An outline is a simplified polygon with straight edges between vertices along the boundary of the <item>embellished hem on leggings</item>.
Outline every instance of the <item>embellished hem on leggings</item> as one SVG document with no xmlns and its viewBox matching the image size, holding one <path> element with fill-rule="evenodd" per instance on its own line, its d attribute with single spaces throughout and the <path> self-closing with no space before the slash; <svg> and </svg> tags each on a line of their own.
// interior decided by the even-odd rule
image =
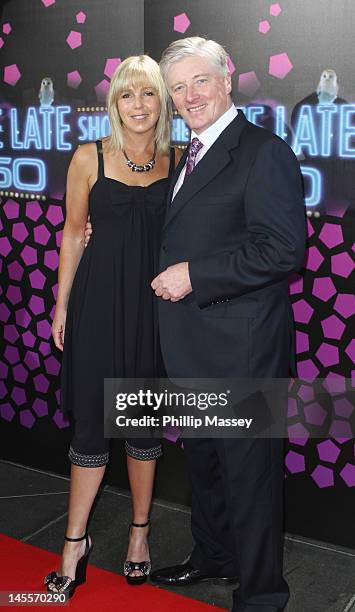
<svg viewBox="0 0 355 612">
<path fill-rule="evenodd" d="M 135 459 L 143 461 L 153 460 L 157 459 L 162 456 L 162 447 L 160 443 L 156 447 L 150 448 L 138 448 L 133 446 L 126 441 L 125 443 L 125 447 L 127 455 Z"/>
<path fill-rule="evenodd" d="M 85 454 L 80 453 L 76 451 L 70 446 L 68 457 L 72 464 L 77 465 L 81 467 L 101 467 L 107 464 L 109 460 L 109 452 L 102 453 L 93 455 Z"/>
</svg>

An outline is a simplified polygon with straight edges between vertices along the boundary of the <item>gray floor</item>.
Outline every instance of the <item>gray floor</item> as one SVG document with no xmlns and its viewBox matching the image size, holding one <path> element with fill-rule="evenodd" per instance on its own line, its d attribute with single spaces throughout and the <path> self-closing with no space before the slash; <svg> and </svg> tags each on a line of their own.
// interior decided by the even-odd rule
<svg viewBox="0 0 355 612">
<path fill-rule="evenodd" d="M 54 552 L 60 552 L 66 521 L 66 509 L 69 483 L 66 478 L 6 462 L 0 460 L 0 532 L 7 535 Z M 355 612 L 355 551 L 307 540 L 287 534 L 285 538 L 285 575 L 291 590 L 291 597 L 286 612 Z M 95 544 L 91 564 L 120 574 L 126 551 L 127 531 L 130 519 L 130 499 L 127 492 L 106 486 L 102 491 L 95 508 L 90 526 L 90 532 Z M 181 562 L 189 553 L 192 543 L 189 526 L 190 517 L 189 508 L 155 500 L 152 511 L 152 527 L 150 541 L 153 568 Z M 207 583 L 177 591 L 182 594 L 230 610 L 232 587 L 227 588 Z"/>
</svg>

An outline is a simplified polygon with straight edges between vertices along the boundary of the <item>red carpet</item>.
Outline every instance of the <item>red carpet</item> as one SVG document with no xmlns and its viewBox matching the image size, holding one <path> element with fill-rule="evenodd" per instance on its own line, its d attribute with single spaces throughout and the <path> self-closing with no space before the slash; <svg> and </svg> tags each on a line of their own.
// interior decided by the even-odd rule
<svg viewBox="0 0 355 612">
<path fill-rule="evenodd" d="M 122 576 L 89 565 L 86 584 L 78 588 L 74 596 L 63 609 L 81 612 L 197 612 L 217 612 L 223 609 L 212 606 L 148 585 L 136 587 L 129 587 Z M 43 577 L 58 566 L 58 555 L 18 541 L 0 534 L 0 591 L 44 591 Z M 12 609 L 31 610 L 45 610 L 44 606 L 11 606 Z M 62 606 L 56 606 L 52 609 L 60 610 Z"/>
</svg>

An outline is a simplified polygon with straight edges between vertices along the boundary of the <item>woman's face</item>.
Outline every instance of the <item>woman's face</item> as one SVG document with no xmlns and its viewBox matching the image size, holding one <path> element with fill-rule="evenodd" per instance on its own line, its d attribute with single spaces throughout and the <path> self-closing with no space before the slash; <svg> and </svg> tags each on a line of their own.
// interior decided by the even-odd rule
<svg viewBox="0 0 355 612">
<path fill-rule="evenodd" d="M 143 85 L 136 86 L 132 84 L 127 90 L 123 90 L 118 96 L 117 105 L 120 116 L 123 124 L 127 130 L 137 133 L 145 133 L 154 129 L 159 118 L 161 107 L 159 97 L 157 92 L 151 85 Z"/>
</svg>

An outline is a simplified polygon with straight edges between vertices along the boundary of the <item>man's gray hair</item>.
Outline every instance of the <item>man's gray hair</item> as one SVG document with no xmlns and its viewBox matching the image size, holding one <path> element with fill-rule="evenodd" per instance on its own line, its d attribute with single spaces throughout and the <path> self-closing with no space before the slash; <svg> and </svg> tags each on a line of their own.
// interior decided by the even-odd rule
<svg viewBox="0 0 355 612">
<path fill-rule="evenodd" d="M 187 37 L 173 42 L 166 48 L 162 55 L 160 62 L 160 68 L 165 82 L 167 82 L 167 74 L 170 66 L 174 63 L 192 55 L 204 57 L 210 60 L 223 77 L 226 77 L 228 73 L 228 56 L 224 48 L 220 44 L 215 41 L 201 37 Z"/>
</svg>

